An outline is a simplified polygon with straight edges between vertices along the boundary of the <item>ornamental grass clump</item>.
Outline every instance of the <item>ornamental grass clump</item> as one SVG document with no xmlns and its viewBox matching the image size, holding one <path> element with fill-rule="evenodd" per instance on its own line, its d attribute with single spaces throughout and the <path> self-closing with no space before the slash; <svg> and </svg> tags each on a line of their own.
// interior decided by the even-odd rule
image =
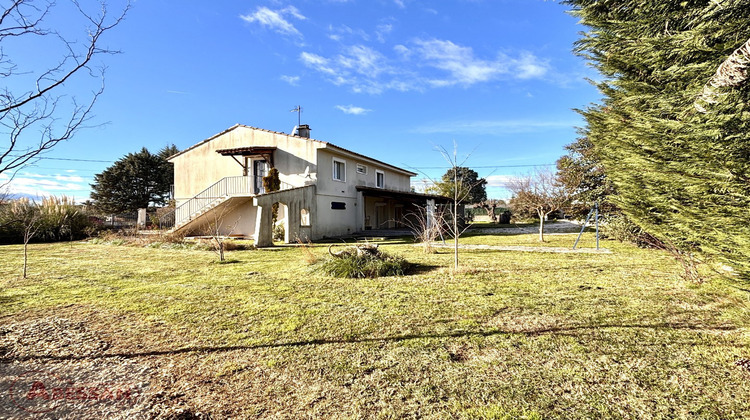
<svg viewBox="0 0 750 420">
<path fill-rule="evenodd" d="M 403 258 L 398 256 L 392 256 L 378 250 L 377 246 L 369 245 L 357 245 L 346 249 L 337 253 L 332 252 L 329 246 L 329 252 L 332 257 L 321 264 L 320 270 L 325 273 L 334 277 L 349 278 L 372 278 L 384 276 L 396 276 L 406 274 L 411 264 Z"/>
</svg>

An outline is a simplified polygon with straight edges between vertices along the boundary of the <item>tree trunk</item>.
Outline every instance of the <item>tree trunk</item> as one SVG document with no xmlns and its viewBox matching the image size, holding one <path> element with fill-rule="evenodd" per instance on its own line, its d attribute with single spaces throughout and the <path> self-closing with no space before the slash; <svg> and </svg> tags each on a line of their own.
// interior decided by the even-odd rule
<svg viewBox="0 0 750 420">
<path fill-rule="evenodd" d="M 694 104 L 695 108 L 702 113 L 707 113 L 707 107 L 718 102 L 719 92 L 721 89 L 740 86 L 746 82 L 750 76 L 748 69 L 750 66 L 750 39 L 739 48 L 732 53 L 717 69 L 715 73 L 704 86 Z"/>
<path fill-rule="evenodd" d="M 28 251 L 27 253 L 29 239 L 24 238 L 24 242 L 23 269 L 23 279 L 27 279 L 27 267 Z"/>
<path fill-rule="evenodd" d="M 458 204 L 457 200 L 454 200 L 453 224 L 454 238 L 454 272 L 458 270 L 458 259 L 459 241 L 458 218 L 457 212 Z"/>
<path fill-rule="evenodd" d="M 538 215 L 540 219 L 539 230 L 539 240 L 540 242 L 544 242 L 544 223 L 545 215 L 542 211 L 538 211 Z"/>
</svg>

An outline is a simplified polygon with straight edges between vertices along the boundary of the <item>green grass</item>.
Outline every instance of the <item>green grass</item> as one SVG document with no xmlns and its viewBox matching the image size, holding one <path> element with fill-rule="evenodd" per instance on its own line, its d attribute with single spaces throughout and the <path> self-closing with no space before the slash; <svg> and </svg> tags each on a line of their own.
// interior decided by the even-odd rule
<svg viewBox="0 0 750 420">
<path fill-rule="evenodd" d="M 195 410 L 226 416 L 351 417 L 518 418 L 734 418 L 750 412 L 750 373 L 733 365 L 737 359 L 750 357 L 748 287 L 715 277 L 700 286 L 679 279 L 680 268 L 667 254 L 608 241 L 602 242 L 613 254 L 552 254 L 474 250 L 461 252 L 461 270 L 452 274 L 450 249 L 427 255 L 405 240 L 381 243 L 381 249 L 418 265 L 413 275 L 364 279 L 331 278 L 303 262 L 305 251 L 325 258 L 326 246 L 228 252 L 232 264 L 216 264 L 214 253 L 199 250 L 142 248 L 84 243 L 31 245 L 29 279 L 19 279 L 21 246 L 0 246 L 0 310 L 4 320 L 85 311 L 109 326 L 109 336 L 123 341 L 117 349 L 135 355 L 158 351 L 157 364 L 164 372 L 184 364 L 192 377 L 161 384 L 176 389 L 202 389 L 188 401 Z M 536 235 L 469 235 L 461 243 L 539 246 Z M 576 235 L 549 235 L 544 246 L 572 246 Z M 580 246 L 594 247 L 593 235 L 586 233 Z"/>
</svg>

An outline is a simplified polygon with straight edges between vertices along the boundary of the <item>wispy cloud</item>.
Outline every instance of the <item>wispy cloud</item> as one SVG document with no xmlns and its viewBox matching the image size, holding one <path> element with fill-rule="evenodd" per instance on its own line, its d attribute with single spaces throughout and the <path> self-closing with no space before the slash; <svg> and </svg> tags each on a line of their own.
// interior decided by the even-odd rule
<svg viewBox="0 0 750 420">
<path fill-rule="evenodd" d="M 383 43 L 385 40 L 386 36 L 392 32 L 393 30 L 393 25 L 389 23 L 385 24 L 381 24 L 377 26 L 376 31 L 376 36 L 379 42 Z"/>
<path fill-rule="evenodd" d="M 0 184 L 7 184 L 8 189 L 10 194 L 37 197 L 44 197 L 52 195 L 58 195 L 75 193 L 86 194 L 89 188 L 84 179 L 79 176 L 63 175 L 47 175 L 32 173 L 23 173 L 11 178 L 4 174 L 0 174 Z"/>
<path fill-rule="evenodd" d="M 356 115 L 363 115 L 367 113 L 371 112 L 371 110 L 360 107 L 358 107 L 351 105 L 346 106 L 342 105 L 337 105 L 335 108 L 347 114 Z"/>
<path fill-rule="evenodd" d="M 462 46 L 446 40 L 431 39 L 431 40 L 415 40 L 415 52 L 426 65 L 446 72 L 448 76 L 430 80 L 430 84 L 437 86 L 463 85 L 467 86 L 503 77 L 522 79 L 540 78 L 546 75 L 549 65 L 547 61 L 539 58 L 529 52 L 521 52 L 516 59 L 505 54 L 499 53 L 496 58 L 490 60 L 477 57 L 471 47 Z"/>
<path fill-rule="evenodd" d="M 354 45 L 345 48 L 338 56 L 327 58 L 316 54 L 305 52 L 301 53 L 300 58 L 304 65 L 328 76 L 330 81 L 336 85 L 349 85 L 354 92 L 379 93 L 387 89 L 392 88 L 393 78 L 397 70 L 390 66 L 386 57 L 369 47 L 361 45 Z M 384 79 L 383 75 L 391 75 Z"/>
<path fill-rule="evenodd" d="M 69 175 L 55 175 L 55 180 L 63 182 L 84 182 L 84 178 L 80 177 L 81 176 Z"/>
<path fill-rule="evenodd" d="M 408 43 L 392 46 L 389 56 L 369 46 L 358 44 L 341 47 L 339 53 L 328 57 L 308 52 L 301 52 L 300 59 L 306 66 L 324 74 L 333 84 L 350 86 L 353 91 L 377 94 L 387 90 L 396 90 L 405 91 L 456 86 L 467 87 L 496 80 L 516 80 L 544 79 L 550 70 L 549 62 L 523 50 L 514 56 L 499 52 L 492 58 L 479 57 L 471 47 L 460 45 L 448 40 L 430 39 L 416 39 Z"/>
<path fill-rule="evenodd" d="M 298 86 L 301 77 L 297 76 L 281 75 L 279 79 L 293 86 Z"/>
<path fill-rule="evenodd" d="M 300 59 L 305 65 L 318 71 L 330 75 L 334 75 L 337 73 L 330 64 L 330 60 L 326 58 L 316 54 L 305 52 L 300 53 Z"/>
<path fill-rule="evenodd" d="M 487 180 L 487 187 L 506 187 L 511 182 L 517 178 L 510 175 L 491 175 L 484 178 Z"/>
<path fill-rule="evenodd" d="M 580 120 L 572 120 L 568 121 L 564 120 L 551 121 L 537 120 L 475 120 L 473 121 L 460 121 L 442 122 L 418 127 L 412 131 L 423 134 L 450 133 L 471 133 L 493 135 L 549 131 L 564 129 L 570 129 L 581 124 Z"/>
<path fill-rule="evenodd" d="M 255 12 L 245 15 L 241 15 L 240 18 L 249 23 L 256 23 L 281 34 L 290 35 L 298 37 L 302 37 L 302 33 L 290 22 L 284 17 L 287 16 L 300 20 L 306 20 L 305 16 L 301 14 L 297 8 L 293 6 L 288 6 L 282 9 L 272 10 L 266 7 L 258 7 Z"/>
<path fill-rule="evenodd" d="M 430 66 L 447 72 L 450 77 L 441 79 L 433 79 L 429 83 L 439 86 L 458 84 L 468 85 L 489 80 L 502 73 L 507 72 L 508 68 L 507 63 L 498 61 L 494 62 L 479 59 L 475 57 L 472 48 L 458 45 L 450 41 L 438 40 L 434 39 L 425 41 L 421 40 L 416 40 L 416 50 L 418 55 Z"/>
<path fill-rule="evenodd" d="M 369 41 L 370 37 L 368 33 L 361 29 L 354 29 L 349 26 L 345 25 L 341 25 L 337 26 L 329 25 L 328 28 L 328 37 L 335 41 L 342 41 L 347 38 L 360 39 L 365 41 Z"/>
</svg>

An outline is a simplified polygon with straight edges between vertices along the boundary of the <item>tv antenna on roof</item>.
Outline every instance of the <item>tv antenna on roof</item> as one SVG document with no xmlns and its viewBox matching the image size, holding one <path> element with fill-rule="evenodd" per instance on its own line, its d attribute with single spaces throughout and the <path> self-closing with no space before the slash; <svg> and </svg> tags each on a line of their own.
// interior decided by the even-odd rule
<svg viewBox="0 0 750 420">
<path fill-rule="evenodd" d="M 303 110 L 303 108 L 299 105 L 298 105 L 293 109 L 289 111 L 292 112 L 297 112 L 298 114 L 298 128 L 301 124 L 301 114 Z"/>
</svg>

